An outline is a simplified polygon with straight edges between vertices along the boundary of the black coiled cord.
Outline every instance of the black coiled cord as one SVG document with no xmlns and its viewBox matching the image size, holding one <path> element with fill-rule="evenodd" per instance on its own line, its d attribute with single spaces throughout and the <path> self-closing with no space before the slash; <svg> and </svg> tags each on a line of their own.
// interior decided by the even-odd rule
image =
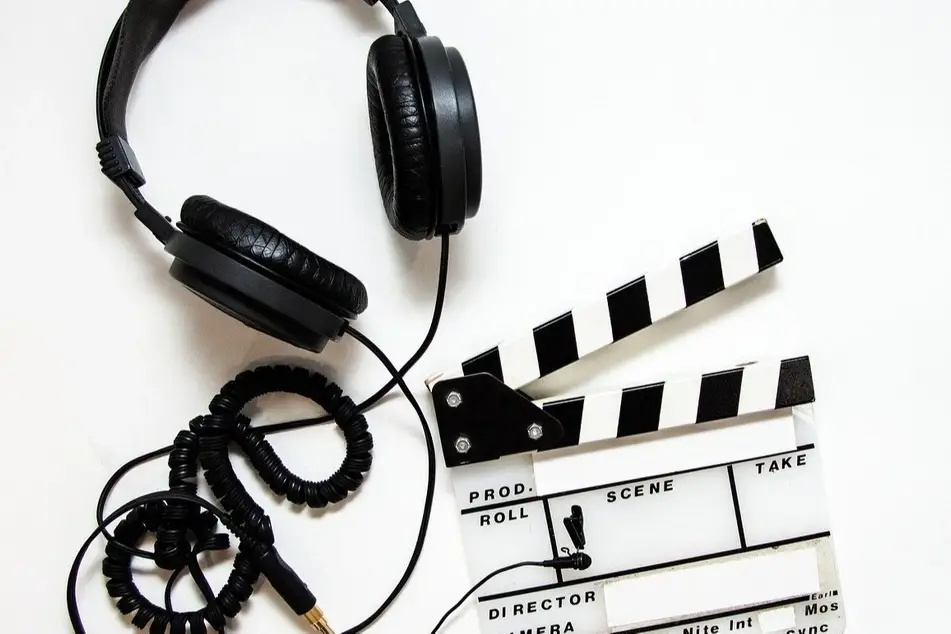
<svg viewBox="0 0 951 634">
<path fill-rule="evenodd" d="M 228 447 L 237 444 L 270 490 L 295 504 L 318 508 L 340 502 L 359 488 L 371 466 L 373 442 L 365 417 L 335 383 L 303 368 L 282 365 L 261 367 L 244 372 L 226 384 L 210 403 L 209 414 L 193 419 L 188 429 L 178 434 L 169 457 L 169 490 L 196 496 L 199 463 L 219 505 L 228 513 L 235 529 L 242 535 L 241 546 L 259 548 L 275 544 L 270 518 L 247 492 L 232 468 Z M 168 598 L 164 609 L 150 602 L 141 593 L 132 579 L 132 553 L 111 544 L 107 547 L 103 568 L 108 590 L 122 614 L 134 614 L 132 624 L 141 629 L 151 625 L 153 632 L 185 633 L 186 623 L 194 634 L 205 632 L 205 621 L 220 632 L 225 630 L 225 617 L 233 619 L 250 596 L 261 571 L 252 558 L 240 551 L 229 579 L 217 596 L 213 596 L 195 558 L 204 551 L 228 549 L 228 535 L 216 534 L 217 518 L 187 502 L 169 502 L 140 506 L 118 525 L 114 540 L 134 549 L 149 531 L 156 536 L 154 559 L 159 567 L 174 571 L 165 597 L 183 569 L 188 568 L 204 594 L 207 604 L 202 610 L 185 613 L 173 612 Z M 264 436 L 253 428 L 241 410 L 253 400 L 271 392 L 301 395 L 322 407 L 335 420 L 346 440 L 346 454 L 339 469 L 326 480 L 315 482 L 302 479 L 288 470 Z"/>
<path fill-rule="evenodd" d="M 208 481 L 216 496 L 235 521 L 247 527 L 253 534 L 258 528 L 259 517 L 263 512 L 246 493 L 232 470 L 228 452 L 229 442 L 235 442 L 249 458 L 251 464 L 273 492 L 296 504 L 305 504 L 312 508 L 324 508 L 329 504 L 341 502 L 361 485 L 371 465 L 373 443 L 366 420 L 351 399 L 343 394 L 341 389 L 318 374 L 287 366 L 261 367 L 243 373 L 228 383 L 212 401 L 210 407 L 211 414 L 202 418 L 199 427 L 200 460 Z M 346 441 L 346 454 L 339 469 L 327 479 L 317 482 L 303 480 L 289 471 L 263 436 L 250 427 L 250 420 L 241 414 L 242 408 L 256 398 L 274 392 L 292 393 L 309 399 L 326 410 L 336 422 Z M 271 540 L 264 535 L 257 535 L 258 539 Z"/>
<path fill-rule="evenodd" d="M 106 586 L 110 596 L 116 599 L 117 608 L 124 614 L 133 614 L 132 624 L 141 630 L 150 626 L 151 634 L 185 634 L 187 624 L 192 634 L 205 634 L 205 622 L 220 632 L 224 631 L 226 623 L 225 617 L 232 618 L 240 611 L 241 605 L 249 599 L 260 573 L 246 553 L 239 551 L 234 561 L 234 568 L 227 582 L 216 597 L 206 598 L 208 604 L 199 610 L 187 612 L 174 612 L 169 604 L 164 608 L 157 606 L 143 596 L 133 581 L 131 566 L 133 555 L 122 549 L 118 543 L 133 547 L 143 539 L 147 532 L 158 533 L 162 524 L 168 520 L 172 507 L 190 506 L 183 502 L 150 502 L 133 509 L 118 525 L 115 532 L 116 543 L 108 543 L 101 571 L 108 579 Z M 197 544 L 182 554 L 189 567 L 197 569 L 196 554 L 209 550 L 219 550 L 228 548 L 227 536 L 216 534 L 217 520 L 210 512 L 195 513 L 188 527 L 198 539 Z M 203 594 L 211 591 L 201 583 Z M 168 603 L 169 593 L 165 595 Z"/>
<path fill-rule="evenodd" d="M 209 406 L 209 414 L 193 419 L 188 429 L 180 432 L 172 445 L 145 454 L 120 467 L 104 487 L 97 506 L 97 526 L 76 555 L 67 582 L 67 606 L 74 633 L 85 634 L 76 597 L 79 569 L 87 550 L 100 534 L 108 540 L 102 568 L 109 592 L 122 614 L 132 615 L 132 624 L 153 634 L 207 633 L 206 623 L 221 633 L 247 602 L 260 575 L 259 564 L 275 541 L 269 518 L 246 491 L 231 467 L 228 449 L 232 442 L 239 447 L 270 489 L 294 503 L 320 508 L 343 500 L 361 485 L 372 463 L 372 440 L 363 412 L 397 385 L 412 405 L 422 425 L 428 453 L 428 482 L 415 548 L 399 581 L 381 605 L 367 618 L 343 634 L 357 634 L 374 622 L 403 590 L 420 557 L 429 522 L 435 486 L 435 444 L 421 408 L 402 377 L 421 358 L 435 336 L 444 303 L 448 271 L 449 235 L 443 235 L 436 300 L 430 327 L 420 347 L 399 370 L 379 348 L 360 332 L 347 325 L 345 332 L 374 353 L 393 378 L 358 406 L 322 375 L 289 366 L 268 366 L 244 372 L 225 385 Z M 299 478 L 285 467 L 263 435 L 317 424 L 335 420 L 347 442 L 347 452 L 341 467 L 325 481 L 312 482 Z M 272 392 L 293 393 L 315 401 L 329 413 L 325 417 L 256 427 L 240 412 L 253 399 Z M 105 517 L 105 507 L 110 493 L 122 477 L 138 465 L 168 454 L 169 490 L 137 497 Z M 230 541 L 226 534 L 216 532 L 220 523 L 240 540 L 232 571 L 224 587 L 215 596 L 196 559 L 201 552 L 229 549 Z M 173 571 L 166 588 L 164 609 L 147 600 L 133 583 L 131 562 L 135 556 L 153 560 L 159 567 Z M 187 568 L 207 603 L 202 609 L 176 613 L 170 603 L 173 584 Z M 199 468 L 203 472 L 223 510 L 196 495 Z M 156 535 L 155 551 L 151 552 L 138 547 L 148 532 Z M 127 514 L 111 535 L 106 527 Z"/>
</svg>

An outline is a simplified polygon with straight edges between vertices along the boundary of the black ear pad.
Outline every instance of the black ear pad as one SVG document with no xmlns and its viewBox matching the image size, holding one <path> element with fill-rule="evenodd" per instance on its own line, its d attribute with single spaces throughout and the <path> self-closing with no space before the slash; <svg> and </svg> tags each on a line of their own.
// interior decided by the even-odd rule
<svg viewBox="0 0 951 634">
<path fill-rule="evenodd" d="M 349 317 L 353 317 L 365 310 L 368 303 L 367 291 L 363 283 L 349 272 L 317 255 L 264 222 L 206 196 L 192 196 L 182 206 L 181 221 L 183 230 L 213 247 L 251 262 L 273 278 L 288 285 L 313 300 Z"/>
<path fill-rule="evenodd" d="M 370 48 L 367 63 L 367 82 L 370 128 L 379 186 L 387 216 L 394 229 L 408 239 L 419 240 L 432 237 L 436 228 L 436 207 L 439 193 L 433 189 L 437 179 L 434 170 L 432 131 L 428 129 L 423 99 L 407 43 L 398 35 L 387 35 L 376 40 Z"/>
</svg>

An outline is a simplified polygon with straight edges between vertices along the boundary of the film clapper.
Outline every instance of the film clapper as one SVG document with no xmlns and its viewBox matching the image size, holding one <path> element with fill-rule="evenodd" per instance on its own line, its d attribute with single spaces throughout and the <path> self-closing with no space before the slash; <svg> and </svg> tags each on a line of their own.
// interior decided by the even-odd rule
<svg viewBox="0 0 951 634">
<path fill-rule="evenodd" d="M 607 392 L 533 401 L 522 390 L 526 385 L 782 263 L 782 254 L 767 221 L 760 220 L 598 298 L 513 337 L 427 381 L 434 403 L 444 460 L 452 475 L 469 569 L 473 581 L 512 561 L 549 558 L 580 549 L 593 559 L 588 570 L 520 569 L 491 580 L 476 596 L 482 634 L 643 634 L 843 634 L 846 624 L 824 492 L 813 412 L 815 393 L 809 357 L 779 358 Z"/>
</svg>

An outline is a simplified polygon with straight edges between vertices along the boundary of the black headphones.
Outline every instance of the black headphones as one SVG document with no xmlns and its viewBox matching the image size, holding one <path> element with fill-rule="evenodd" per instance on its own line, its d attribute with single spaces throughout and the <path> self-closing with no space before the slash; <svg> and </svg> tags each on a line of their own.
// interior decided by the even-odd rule
<svg viewBox="0 0 951 634">
<path fill-rule="evenodd" d="M 126 135 L 126 107 L 138 69 L 172 25 L 188 0 L 130 0 L 109 40 L 102 62 L 97 90 L 98 151 L 102 170 L 126 195 L 136 208 L 135 215 L 174 257 L 169 274 L 192 292 L 249 326 L 300 348 L 320 352 L 328 341 L 341 338 L 346 323 L 367 309 L 367 288 L 353 274 L 324 259 L 262 221 L 207 196 L 192 196 L 184 202 L 177 226 L 148 203 L 139 191 L 146 181 Z M 481 145 L 475 102 L 467 70 L 461 54 L 427 33 L 410 2 L 379 0 L 394 18 L 396 35 L 384 35 L 371 45 L 366 66 L 370 130 L 380 190 L 388 220 L 400 235 L 413 241 L 459 232 L 478 211 L 482 186 Z M 363 0 L 371 6 L 378 0 Z"/>
</svg>

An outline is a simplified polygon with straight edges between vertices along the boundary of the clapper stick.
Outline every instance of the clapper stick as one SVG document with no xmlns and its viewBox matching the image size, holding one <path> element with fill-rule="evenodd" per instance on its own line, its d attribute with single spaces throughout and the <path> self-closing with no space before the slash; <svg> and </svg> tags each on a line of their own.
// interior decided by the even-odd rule
<svg viewBox="0 0 951 634">
<path fill-rule="evenodd" d="M 809 357 L 798 357 L 788 359 L 758 362 L 720 371 L 593 394 L 534 402 L 561 423 L 564 433 L 562 447 L 650 433 L 675 427 L 707 423 L 749 414 L 778 410 L 813 402 L 815 397 Z"/>
<path fill-rule="evenodd" d="M 594 352 L 628 337 L 673 314 L 713 296 L 781 263 L 783 257 L 767 221 L 759 220 L 746 229 L 714 241 L 681 257 L 677 262 L 651 273 L 647 273 L 587 304 L 579 306 L 540 325 L 522 332 L 463 362 L 460 369 L 446 373 L 446 377 L 487 373 L 515 390 L 564 368 Z"/>
<path fill-rule="evenodd" d="M 583 357 L 630 336 L 671 315 L 696 304 L 779 264 L 784 259 L 767 221 L 759 220 L 738 232 L 720 238 L 679 258 L 676 263 L 649 273 L 531 329 L 519 333 L 429 381 L 433 396 L 445 461 L 451 467 L 529 451 L 545 451 L 608 438 L 623 437 L 678 425 L 707 422 L 735 416 L 744 411 L 764 411 L 812 401 L 813 394 L 808 359 L 791 359 L 752 368 L 733 368 L 674 384 L 658 383 L 590 397 L 581 396 L 540 405 L 529 401 L 520 390 L 528 384 L 571 365 Z"/>
</svg>

